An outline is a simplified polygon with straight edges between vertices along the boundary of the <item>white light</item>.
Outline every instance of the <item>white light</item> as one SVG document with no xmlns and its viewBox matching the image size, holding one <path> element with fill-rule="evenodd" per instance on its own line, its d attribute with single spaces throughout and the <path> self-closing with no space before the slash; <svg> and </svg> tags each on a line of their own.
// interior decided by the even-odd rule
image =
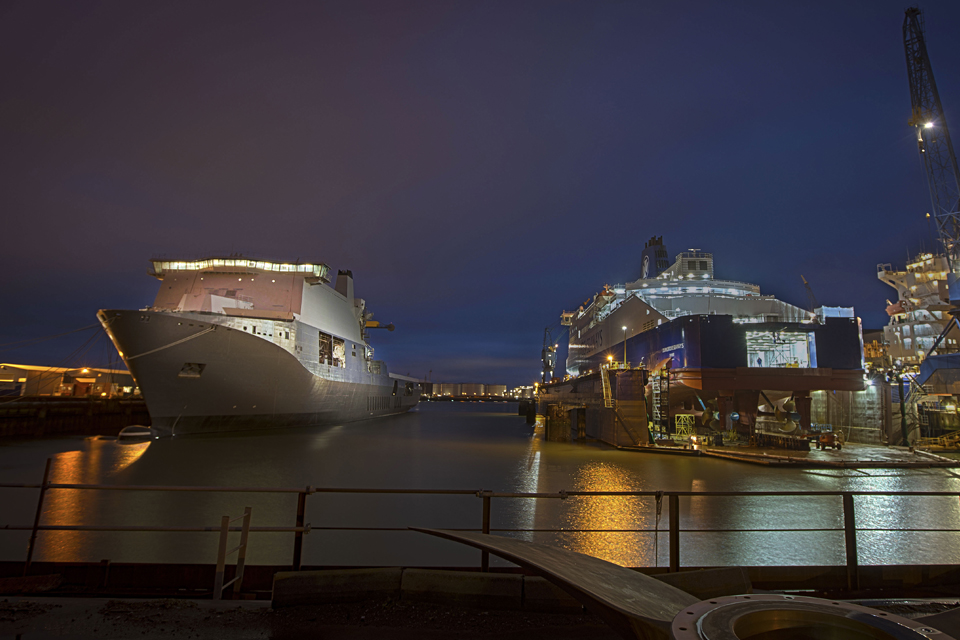
<svg viewBox="0 0 960 640">
<path fill-rule="evenodd" d="M 625 331 L 627 330 L 627 327 L 626 326 L 622 326 L 622 330 Z"/>
<path fill-rule="evenodd" d="M 928 122 L 924 124 L 924 128 L 931 129 L 929 128 L 933 128 L 934 124 L 933 122 Z"/>
</svg>

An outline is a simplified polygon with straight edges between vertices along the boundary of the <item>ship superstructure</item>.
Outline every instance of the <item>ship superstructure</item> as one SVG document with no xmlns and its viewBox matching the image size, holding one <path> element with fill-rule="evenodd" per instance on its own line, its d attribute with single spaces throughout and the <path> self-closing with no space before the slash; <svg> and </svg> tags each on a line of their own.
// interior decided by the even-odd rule
<svg viewBox="0 0 960 640">
<path fill-rule="evenodd" d="M 420 390 L 417 380 L 388 373 L 385 363 L 376 360 L 367 339 L 368 330 L 379 328 L 363 299 L 355 297 L 351 271 L 339 271 L 334 288 L 329 286 L 329 266 L 319 263 L 289 264 L 230 257 L 191 261 L 153 260 L 151 274 L 162 282 L 153 306 L 140 310 L 101 310 L 98 316 L 143 392 L 155 430 L 162 435 L 340 423 L 410 410 L 419 400 Z"/>
<path fill-rule="evenodd" d="M 936 340 L 948 323 L 953 322 L 948 312 L 953 308 L 950 302 L 948 280 L 950 269 L 946 256 L 922 252 L 906 264 L 906 269 L 902 271 L 893 269 L 890 263 L 880 264 L 877 268 L 877 277 L 897 291 L 897 299 L 893 303 L 889 301 L 886 309 L 889 316 L 889 323 L 884 329 L 884 341 L 888 357 L 902 365 L 918 365 L 932 349 Z M 960 333 L 955 329 L 944 337 L 934 354 L 957 352 Z"/>
<path fill-rule="evenodd" d="M 570 339 L 566 367 L 568 376 L 579 376 L 608 366 L 643 367 L 656 376 L 666 376 L 673 387 L 670 411 L 696 409 L 706 411 L 705 400 L 717 399 L 722 417 L 752 427 L 761 403 L 769 413 L 799 411 L 801 424 L 809 428 L 810 391 L 826 389 L 859 390 L 863 388 L 862 343 L 859 324 L 851 308 L 820 308 L 812 312 L 761 293 L 756 284 L 715 279 L 713 254 L 694 249 L 679 253 L 672 264 L 665 265 L 662 238 L 654 237 L 646 245 L 642 254 L 641 279 L 621 285 L 606 288 L 574 312 L 563 312 L 560 323 L 569 326 Z"/>
</svg>

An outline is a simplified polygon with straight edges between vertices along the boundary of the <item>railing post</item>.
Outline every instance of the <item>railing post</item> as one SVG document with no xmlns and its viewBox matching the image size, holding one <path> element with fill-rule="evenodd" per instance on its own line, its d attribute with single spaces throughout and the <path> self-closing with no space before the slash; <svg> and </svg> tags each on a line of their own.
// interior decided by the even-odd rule
<svg viewBox="0 0 960 640">
<path fill-rule="evenodd" d="M 844 521 L 845 551 L 846 559 L 848 589 L 855 590 L 859 590 L 859 579 L 855 515 L 853 494 L 849 493 L 843 493 L 842 498 Z"/>
<path fill-rule="evenodd" d="M 680 567 L 679 506 L 679 496 L 674 494 L 668 495 L 669 507 L 669 568 L 670 572 L 678 572 Z"/>
<path fill-rule="evenodd" d="M 482 533 L 486 534 L 490 534 L 490 520 L 491 498 L 489 491 L 481 492 L 482 502 Z M 481 554 L 481 571 L 485 572 L 489 571 L 489 551 L 483 550 Z"/>
<path fill-rule="evenodd" d="M 298 529 L 295 533 L 293 556 L 293 571 L 300 571 L 302 560 L 303 531 Z M 302 529 L 304 525 L 306 497 L 310 489 L 309 485 L 305 491 L 298 493 L 298 499 L 296 519 L 296 527 Z"/>
<path fill-rule="evenodd" d="M 52 458 L 48 458 L 46 462 L 38 500 L 35 518 L 28 544 L 27 554 L 23 570 L 23 576 L 27 575 L 31 564 L 37 536 L 39 524 L 41 518 L 44 499 L 47 488 L 51 466 L 52 466 Z"/>
<path fill-rule="evenodd" d="M 213 592 L 213 600 L 220 600 L 222 596 L 224 578 L 226 551 L 230 521 L 229 515 L 222 516 L 221 523 L 215 580 Z"/>
<path fill-rule="evenodd" d="M 238 551 L 238 558 L 236 567 L 235 578 L 236 582 L 233 591 L 234 596 L 239 593 L 244 575 L 245 560 L 252 508 L 248 506 L 249 507 L 245 507 L 241 532 L 240 543 Z"/>
</svg>

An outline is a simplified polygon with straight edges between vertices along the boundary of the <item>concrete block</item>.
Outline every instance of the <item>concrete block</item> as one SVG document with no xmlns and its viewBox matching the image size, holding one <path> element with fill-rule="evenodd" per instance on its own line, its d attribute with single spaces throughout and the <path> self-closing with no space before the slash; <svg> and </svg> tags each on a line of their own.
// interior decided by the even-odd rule
<svg viewBox="0 0 960 640">
<path fill-rule="evenodd" d="M 752 584 L 746 569 L 741 567 L 730 567 L 726 568 L 708 569 L 658 574 L 651 577 L 689 593 L 695 597 L 705 600 L 711 598 L 752 593 Z"/>
<path fill-rule="evenodd" d="M 475 572 L 417 569 L 406 569 L 403 574 L 401 589 L 401 599 L 406 600 L 495 609 L 520 609 L 522 605 L 523 577 L 519 575 Z"/>
<path fill-rule="evenodd" d="M 567 592 L 553 584 L 544 578 L 536 576 L 523 576 L 523 609 L 532 611 L 566 613 L 573 613 L 582 612 L 583 608 L 580 602 L 571 596 Z"/>
<path fill-rule="evenodd" d="M 272 605 L 275 608 L 308 604 L 357 601 L 361 600 L 400 596 L 402 568 L 377 568 L 371 569 L 302 571 L 298 572 L 279 572 L 274 575 Z"/>
</svg>

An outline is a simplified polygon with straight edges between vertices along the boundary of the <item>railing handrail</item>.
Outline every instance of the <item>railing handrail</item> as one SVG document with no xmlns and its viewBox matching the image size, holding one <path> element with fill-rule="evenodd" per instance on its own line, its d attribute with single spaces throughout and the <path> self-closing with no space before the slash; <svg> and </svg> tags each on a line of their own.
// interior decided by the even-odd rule
<svg viewBox="0 0 960 640">
<path fill-rule="evenodd" d="M 31 530 L 23 576 L 28 574 L 38 531 L 92 531 L 221 532 L 218 574 L 222 580 L 226 534 L 232 531 L 241 531 L 241 545 L 228 553 L 246 548 L 247 533 L 276 532 L 294 533 L 293 570 L 301 567 L 303 535 L 313 530 L 338 531 L 409 531 L 409 527 L 312 526 L 305 522 L 306 498 L 313 494 L 425 495 L 474 496 L 482 500 L 481 528 L 457 528 L 458 531 L 503 532 L 595 532 L 668 533 L 670 571 L 680 570 L 680 534 L 747 532 L 843 532 L 848 584 L 849 589 L 859 589 L 857 533 L 861 531 L 924 532 L 956 532 L 960 529 L 932 528 L 895 528 L 857 527 L 854 497 L 960 497 L 960 491 L 794 490 L 734 491 L 611 491 L 501 492 L 484 489 L 421 489 L 345 487 L 242 487 L 163 485 L 129 485 L 62 483 L 48 482 L 52 460 L 48 458 L 42 483 L 0 483 L 0 489 L 39 489 L 40 493 L 33 525 L 0 525 L 0 531 Z M 223 516 L 220 527 L 193 527 L 90 525 L 40 525 L 45 492 L 51 490 L 156 491 L 222 493 L 286 493 L 298 495 L 295 527 L 249 527 L 249 507 L 245 511 L 245 527 L 233 527 L 229 516 Z M 654 498 L 656 502 L 656 524 L 654 528 L 604 529 L 546 528 L 541 529 L 491 528 L 491 503 L 493 498 L 516 499 L 565 499 L 581 497 L 627 497 Z M 716 497 L 748 498 L 753 497 L 842 497 L 843 527 L 758 529 L 754 528 L 681 528 L 679 502 L 680 498 Z M 669 518 L 667 529 L 660 529 L 660 511 L 663 497 L 667 498 Z M 481 551 L 481 570 L 489 570 L 489 552 Z M 243 560 L 239 560 L 236 583 L 240 584 Z"/>
<path fill-rule="evenodd" d="M 113 485 L 70 483 L 48 483 L 44 485 L 33 483 L 0 483 L 0 488 L 31 488 L 91 490 L 214 492 L 240 493 L 249 492 L 272 493 L 355 493 L 366 494 L 485 495 L 498 498 L 565 498 L 581 496 L 654 497 L 658 495 L 674 495 L 684 497 L 739 497 L 762 496 L 770 497 L 827 496 L 855 495 L 860 496 L 960 496 L 960 491 L 884 491 L 862 490 L 794 490 L 730 491 L 648 490 L 644 491 L 597 491 L 561 490 L 554 492 L 501 492 L 483 489 L 414 489 L 392 488 L 324 487 L 307 486 L 303 487 L 239 487 L 160 485 Z"/>
</svg>

